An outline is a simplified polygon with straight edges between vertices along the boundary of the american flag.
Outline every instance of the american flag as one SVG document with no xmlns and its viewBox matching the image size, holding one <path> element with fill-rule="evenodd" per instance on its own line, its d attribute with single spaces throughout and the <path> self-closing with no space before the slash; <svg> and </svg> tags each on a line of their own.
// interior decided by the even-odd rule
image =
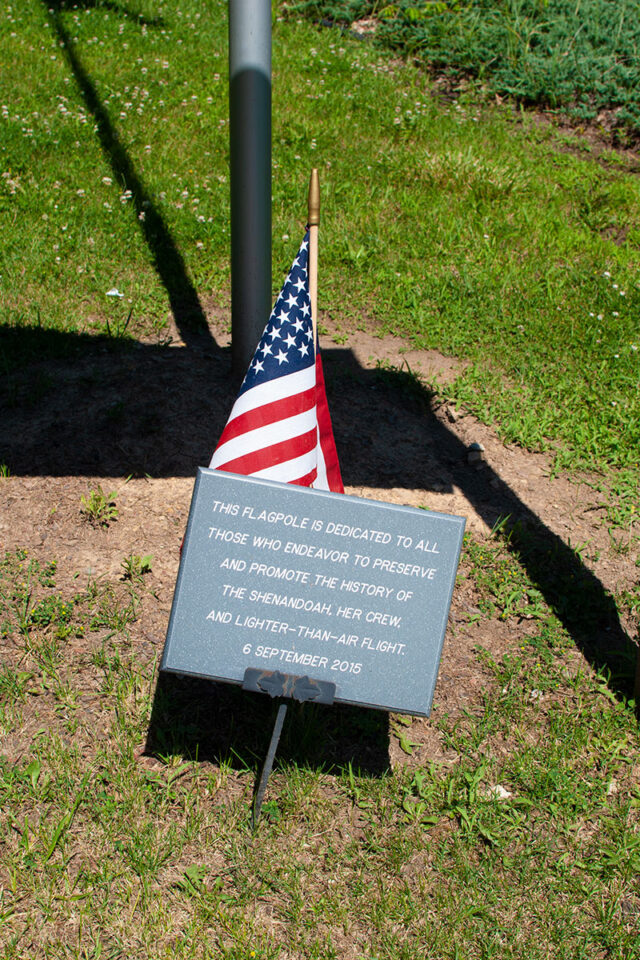
<svg viewBox="0 0 640 960">
<path fill-rule="evenodd" d="M 216 469 L 283 482 L 344 493 L 327 402 L 320 353 L 315 349 L 309 292 L 308 265 L 309 236 L 307 232 L 271 314 L 246 375 L 228 421 L 209 465 Z"/>
</svg>

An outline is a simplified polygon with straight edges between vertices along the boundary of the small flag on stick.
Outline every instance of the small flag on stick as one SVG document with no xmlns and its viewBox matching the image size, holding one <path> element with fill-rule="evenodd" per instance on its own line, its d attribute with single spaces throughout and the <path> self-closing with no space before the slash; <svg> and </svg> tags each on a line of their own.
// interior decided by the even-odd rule
<svg viewBox="0 0 640 960">
<path fill-rule="evenodd" d="M 290 272 L 278 297 L 210 464 L 212 468 L 235 473 L 344 493 L 327 401 L 320 355 L 315 342 L 309 287 L 309 232 L 307 232 Z"/>
</svg>

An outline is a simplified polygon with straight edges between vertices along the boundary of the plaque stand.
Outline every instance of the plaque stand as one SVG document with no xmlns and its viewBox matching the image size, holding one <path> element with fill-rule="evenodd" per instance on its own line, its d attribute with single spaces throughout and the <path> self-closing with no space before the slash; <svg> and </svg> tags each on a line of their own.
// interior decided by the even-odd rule
<svg viewBox="0 0 640 960">
<path fill-rule="evenodd" d="M 334 683 L 312 679 L 307 676 L 298 676 L 272 671 L 247 668 L 245 672 L 242 689 L 254 692 L 266 693 L 273 698 L 290 698 L 303 702 L 310 701 L 331 705 L 334 700 L 336 687 Z M 252 829 L 256 830 L 268 782 L 272 769 L 288 706 L 287 702 L 280 702 L 269 746 L 260 778 L 255 793 L 252 814 Z"/>
</svg>

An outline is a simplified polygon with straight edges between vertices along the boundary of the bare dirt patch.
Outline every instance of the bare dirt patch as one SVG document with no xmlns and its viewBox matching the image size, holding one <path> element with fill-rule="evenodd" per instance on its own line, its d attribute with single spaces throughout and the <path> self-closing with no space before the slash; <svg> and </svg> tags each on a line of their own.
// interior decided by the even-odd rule
<svg viewBox="0 0 640 960">
<path fill-rule="evenodd" d="M 41 559 L 58 561 L 57 584 L 63 594 L 72 594 L 90 579 L 116 583 L 123 574 L 122 562 L 132 554 L 154 556 L 140 615 L 129 631 L 137 656 L 151 663 L 161 656 L 196 466 L 207 463 L 234 398 L 227 336 L 219 322 L 212 325 L 211 336 L 187 344 L 177 337 L 169 347 L 147 344 L 125 347 L 87 338 L 66 344 L 68 355 L 32 363 L 14 375 L 2 399 L 3 436 L 0 450 L 13 475 L 0 481 L 0 542 L 4 551 L 22 547 Z M 551 478 L 549 457 L 504 445 L 490 428 L 432 396 L 406 369 L 427 381 L 452 379 L 460 368 L 458 362 L 429 351 L 416 351 L 401 339 L 351 332 L 345 345 L 334 344 L 331 330 L 322 340 L 327 387 L 347 494 L 462 515 L 473 538 L 485 539 L 498 519 L 507 516 L 522 525 L 524 560 L 548 601 L 572 590 L 576 575 L 587 583 L 599 612 L 589 616 L 566 614 L 566 623 L 575 636 L 578 653 L 596 666 L 603 664 L 602 637 L 609 648 L 635 635 L 635 624 L 619 620 L 608 596 L 633 586 L 638 578 L 634 552 L 616 553 L 602 519 L 601 496 L 594 491 L 590 478 Z M 477 618 L 477 598 L 471 581 L 465 578 L 455 592 L 434 709 L 454 714 L 474 708 L 486 682 L 474 651 L 481 645 L 497 657 L 517 646 L 533 627 L 530 620 Z M 105 493 L 114 492 L 119 517 L 105 529 L 91 525 L 81 511 L 81 497 L 100 485 Z M 435 727 L 428 721 L 414 720 L 408 733 L 416 746 L 410 762 L 448 756 Z M 544 574 L 543 551 L 559 556 L 566 569 L 566 584 Z M 391 738 L 391 763 L 408 761 L 395 738 Z M 28 403 L 33 383 L 44 384 L 35 403 Z M 10 753 L 19 755 L 22 746 L 15 742 Z"/>
</svg>

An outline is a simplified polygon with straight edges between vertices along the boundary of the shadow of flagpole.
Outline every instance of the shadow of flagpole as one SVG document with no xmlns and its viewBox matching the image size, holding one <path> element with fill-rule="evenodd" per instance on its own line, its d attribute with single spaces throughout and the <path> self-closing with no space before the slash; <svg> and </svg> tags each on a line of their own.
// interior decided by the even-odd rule
<svg viewBox="0 0 640 960">
<path fill-rule="evenodd" d="M 203 307 L 188 273 L 186 265 L 168 227 L 147 191 L 115 129 L 93 83 L 86 72 L 76 51 L 74 42 L 62 22 L 61 11 L 66 5 L 60 0 L 42 0 L 47 16 L 54 29 L 87 108 L 95 120 L 96 130 L 103 152 L 117 179 L 130 192 L 138 223 L 151 254 L 154 268 L 168 295 L 172 312 L 183 341 L 189 346 L 194 346 L 196 340 L 204 334 L 211 337 Z M 125 8 L 113 3 L 110 8 L 125 15 Z M 94 5 L 80 0 L 75 6 Z"/>
</svg>

